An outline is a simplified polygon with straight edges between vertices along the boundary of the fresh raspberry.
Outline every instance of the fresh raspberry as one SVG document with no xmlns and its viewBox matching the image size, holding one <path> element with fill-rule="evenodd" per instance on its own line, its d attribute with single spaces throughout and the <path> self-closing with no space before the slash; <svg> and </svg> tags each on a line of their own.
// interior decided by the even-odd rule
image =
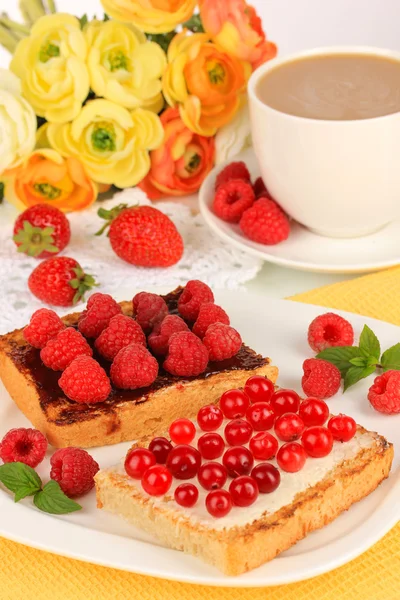
<svg viewBox="0 0 400 600">
<path fill-rule="evenodd" d="M 126 389 L 136 389 L 150 386 L 155 380 L 158 374 L 159 365 L 157 361 L 143 345 L 134 343 L 122 349 L 115 358 L 112 364 L 110 374 L 112 381 L 117 388 Z"/>
<path fill-rule="evenodd" d="M 189 328 L 185 322 L 177 315 L 167 315 L 161 323 L 156 324 L 155 328 L 148 338 L 148 343 L 150 347 L 155 355 L 166 355 L 168 351 L 169 338 L 175 333 L 183 331 L 189 331 Z"/>
<path fill-rule="evenodd" d="M 201 305 L 205 303 L 210 303 L 214 302 L 214 296 L 212 290 L 204 283 L 198 280 L 192 280 L 187 283 L 178 300 L 178 310 L 182 317 L 188 321 L 195 322 L 198 316 Z"/>
<path fill-rule="evenodd" d="M 57 336 L 49 341 L 45 347 L 41 350 L 40 355 L 41 359 L 45 366 L 55 371 L 64 371 L 70 365 L 73 360 L 79 356 L 92 356 L 93 352 L 87 341 L 78 331 L 71 327 L 69 327 L 60 332 Z"/>
<path fill-rule="evenodd" d="M 388 414 L 395 414 L 400 413 L 400 371 L 394 370 L 388 370 L 381 375 L 376 377 L 372 386 L 369 388 L 368 399 L 375 410 Z"/>
<path fill-rule="evenodd" d="M 22 252 L 28 255 L 41 259 L 51 257 L 60 252 L 66 247 L 70 240 L 70 226 L 67 217 L 57 208 L 48 204 L 42 203 L 30 207 L 20 214 L 17 219 L 14 226 L 14 235 L 13 239 L 18 248 L 18 252 Z"/>
<path fill-rule="evenodd" d="M 344 318 L 334 313 L 330 312 L 315 318 L 311 323 L 308 330 L 308 341 L 310 346 L 315 352 L 319 352 L 327 348 L 339 346 L 352 346 L 354 342 L 354 333 L 352 325 Z"/>
<path fill-rule="evenodd" d="M 170 339 L 168 356 L 163 365 L 166 371 L 173 375 L 185 377 L 190 376 L 198 376 L 206 370 L 209 358 L 208 351 L 200 339 L 194 334 L 190 332 L 175 333 Z"/>
<path fill-rule="evenodd" d="M 240 227 L 245 236 L 255 242 L 267 245 L 275 245 L 287 239 L 290 233 L 290 224 L 286 215 L 278 205 L 271 199 L 262 197 L 253 204 L 254 205 L 245 211 L 240 221 Z"/>
<path fill-rule="evenodd" d="M 111 391 L 111 386 L 110 381 L 106 373 L 99 363 L 89 356 L 79 356 L 72 361 L 62 374 L 58 382 L 60 387 L 68 398 L 76 402 L 90 404 L 105 401 L 108 397 Z"/>
<path fill-rule="evenodd" d="M 151 332 L 156 324 L 162 321 L 169 313 L 167 304 L 161 296 L 157 294 L 145 292 L 139 292 L 133 299 L 133 310 L 137 321 L 145 333 Z"/>
<path fill-rule="evenodd" d="M 216 179 L 215 188 L 216 190 L 222 185 L 226 183 L 231 180 L 241 180 L 249 183 L 251 179 L 250 174 L 243 160 L 238 162 L 233 162 L 225 167 L 218 175 Z"/>
<path fill-rule="evenodd" d="M 82 300 L 87 290 L 91 289 L 95 284 L 95 280 L 91 275 L 85 274 L 79 263 L 75 259 L 63 256 L 59 257 L 57 256 L 46 260 L 40 263 L 32 272 L 28 280 L 28 286 L 33 295 L 43 302 L 53 305 L 62 306 L 71 306 Z"/>
<path fill-rule="evenodd" d="M 214 361 L 221 361 L 231 358 L 237 354 L 242 345 L 242 340 L 240 334 L 233 328 L 227 325 L 218 322 L 209 326 L 203 339 L 203 342 L 209 352 L 209 360 Z"/>
<path fill-rule="evenodd" d="M 119 351 L 123 348 L 133 343 L 137 343 L 146 346 L 146 337 L 140 325 L 132 318 L 121 314 L 113 316 L 107 328 L 103 330 L 99 337 L 95 340 L 95 346 L 99 353 L 105 358 L 110 361 L 114 360 Z"/>
<path fill-rule="evenodd" d="M 251 184 L 241 180 L 237 180 L 233 179 L 219 186 L 215 194 L 213 205 L 213 210 L 218 217 L 225 221 L 233 223 L 238 223 L 245 211 L 251 207 L 255 200 L 254 192 Z"/>
<path fill-rule="evenodd" d="M 25 340 L 34 347 L 39 349 L 44 348 L 48 341 L 55 337 L 56 335 L 66 327 L 58 315 L 54 311 L 44 308 L 34 312 L 30 320 L 30 324 L 24 328 L 23 333 Z"/>
<path fill-rule="evenodd" d="M 86 451 L 80 448 L 72 447 L 58 449 L 53 455 L 50 460 L 51 467 L 50 478 L 59 483 L 62 490 L 68 497 L 74 497 L 82 495 L 90 491 L 95 486 L 94 477 L 99 470 L 99 465 Z"/>
<path fill-rule="evenodd" d="M 259 178 L 257 178 L 253 185 L 253 189 L 256 199 L 258 199 L 261 197 L 265 197 L 273 199 L 263 180 L 260 176 Z"/>
<path fill-rule="evenodd" d="M 306 359 L 303 364 L 304 374 L 302 378 L 302 388 L 308 397 L 315 397 L 321 399 L 329 398 L 337 393 L 340 387 L 341 381 L 341 375 L 339 369 L 334 365 L 327 361 L 320 359 Z"/>
<path fill-rule="evenodd" d="M 230 321 L 229 317 L 225 311 L 219 306 L 212 303 L 205 303 L 200 308 L 198 317 L 194 325 L 192 330 L 194 334 L 203 339 L 209 326 L 217 322 L 222 324 L 229 325 Z"/>
<path fill-rule="evenodd" d="M 34 469 L 44 459 L 47 449 L 48 444 L 46 439 L 40 431 L 30 428 L 19 428 L 10 430 L 4 437 L 0 444 L 0 457 L 4 463 L 17 462 L 22 462 Z"/>
<path fill-rule="evenodd" d="M 87 304 L 87 308 L 80 315 L 78 323 L 78 330 L 84 335 L 89 338 L 97 338 L 100 334 L 108 325 L 112 317 L 116 315 L 121 314 L 122 310 L 119 304 L 108 294 L 96 293 L 89 298 Z"/>
</svg>

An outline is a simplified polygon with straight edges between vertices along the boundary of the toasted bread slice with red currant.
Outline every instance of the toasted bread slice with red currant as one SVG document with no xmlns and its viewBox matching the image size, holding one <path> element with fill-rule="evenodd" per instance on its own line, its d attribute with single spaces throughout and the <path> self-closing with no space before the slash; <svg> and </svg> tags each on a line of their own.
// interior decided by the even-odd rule
<svg viewBox="0 0 400 600">
<path fill-rule="evenodd" d="M 185 482 L 174 478 L 171 487 L 165 495 L 155 497 L 145 492 L 139 480 L 128 476 L 122 463 L 113 467 L 99 471 L 95 477 L 98 507 L 122 517 L 135 526 L 143 529 L 167 547 L 186 552 L 203 560 L 228 575 L 238 575 L 253 569 L 272 559 L 305 537 L 311 532 L 327 525 L 353 504 L 371 493 L 389 474 L 393 458 L 393 446 L 381 436 L 358 426 L 356 433 L 352 440 L 343 443 L 335 441 L 329 455 L 323 458 L 308 458 L 301 471 L 294 473 L 281 471 L 280 485 L 271 493 L 260 493 L 254 503 L 246 508 L 233 507 L 227 516 L 216 518 L 207 513 L 205 499 L 208 492 L 201 487 L 197 478 L 189 480 L 198 488 L 199 496 L 197 502 L 192 508 L 184 508 L 174 500 L 174 491 L 177 486 Z"/>
<path fill-rule="evenodd" d="M 222 393 L 233 386 L 242 387 L 250 375 L 264 375 L 275 383 L 279 370 L 270 364 L 270 360 L 259 355 L 253 350 L 244 345 L 233 359 L 209 363 L 206 371 L 198 377 L 179 377 L 170 375 L 160 367 L 159 375 L 151 387 L 134 390 L 119 390 L 113 387 L 110 397 L 104 402 L 93 404 L 79 404 L 68 399 L 57 384 L 61 374 L 45 367 L 40 359 L 40 351 L 27 344 L 22 329 L 0 336 L 0 376 L 7 390 L 19 408 L 37 429 L 44 433 L 51 444 L 57 447 L 77 446 L 82 447 L 100 446 L 141 439 L 164 431 L 172 420 L 183 415 L 194 416 L 201 407 L 218 400 Z M 164 297 L 172 313 L 176 311 L 177 302 L 183 289 L 179 288 Z M 80 313 L 73 313 L 62 319 L 67 326 L 77 326 Z M 132 302 L 121 302 L 123 314 L 132 315 Z M 110 364 L 94 352 L 94 356 L 109 373 Z"/>
</svg>

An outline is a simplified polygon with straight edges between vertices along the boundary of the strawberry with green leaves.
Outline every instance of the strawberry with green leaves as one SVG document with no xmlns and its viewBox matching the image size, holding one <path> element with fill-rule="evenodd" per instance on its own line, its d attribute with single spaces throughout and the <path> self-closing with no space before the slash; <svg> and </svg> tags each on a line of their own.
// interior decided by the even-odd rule
<svg viewBox="0 0 400 600">
<path fill-rule="evenodd" d="M 57 208 L 46 204 L 37 204 L 27 209 L 19 215 L 15 223 L 13 240 L 17 246 L 19 252 L 41 259 L 51 257 L 62 251 L 69 243 L 71 234 L 69 222 L 65 215 Z"/>
</svg>

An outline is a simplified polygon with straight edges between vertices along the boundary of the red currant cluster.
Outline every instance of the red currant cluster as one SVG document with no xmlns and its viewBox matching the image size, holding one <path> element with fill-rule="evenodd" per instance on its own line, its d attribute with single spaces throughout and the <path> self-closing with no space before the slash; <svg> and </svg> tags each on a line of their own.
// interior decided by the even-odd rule
<svg viewBox="0 0 400 600">
<path fill-rule="evenodd" d="M 324 426 L 329 417 L 329 409 L 324 401 L 312 397 L 302 401 L 295 391 L 286 389 L 275 391 L 273 383 L 264 377 L 254 376 L 247 381 L 243 390 L 236 389 L 225 392 L 220 399 L 219 406 L 212 405 L 203 407 L 197 414 L 197 423 L 201 434 L 196 436 L 197 430 L 193 422 L 185 418 L 176 419 L 169 428 L 170 441 L 162 437 L 154 438 L 147 449 L 137 448 L 130 451 L 125 459 L 125 468 L 128 475 L 141 481 L 143 489 L 149 494 L 155 496 L 165 495 L 171 487 L 173 479 L 190 480 L 197 476 L 198 484 L 208 492 L 205 502 L 208 512 L 215 517 L 227 516 L 233 506 L 246 507 L 254 503 L 260 493 L 272 493 L 280 486 L 281 477 L 279 469 L 268 461 L 274 458 L 282 472 L 295 473 L 302 469 L 308 457 L 321 458 L 331 453 L 334 441 L 347 442 L 356 434 L 356 422 L 350 417 L 343 415 L 334 417 Z M 174 493 L 175 502 L 184 507 L 193 507 L 199 499 L 199 489 L 193 482 L 179 484 Z M 223 489 L 229 477 L 231 481 L 228 489 Z M 193 442 L 197 438 L 197 449 Z M 272 428 L 275 434 L 269 433 Z"/>
</svg>

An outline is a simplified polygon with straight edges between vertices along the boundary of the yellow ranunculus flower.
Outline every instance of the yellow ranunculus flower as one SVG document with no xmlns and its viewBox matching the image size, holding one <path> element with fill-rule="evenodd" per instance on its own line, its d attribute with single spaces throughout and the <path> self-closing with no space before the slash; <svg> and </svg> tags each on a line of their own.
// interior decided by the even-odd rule
<svg viewBox="0 0 400 600">
<path fill-rule="evenodd" d="M 88 65 L 91 87 L 97 96 L 103 97 L 127 108 L 143 107 L 153 109 L 157 112 L 162 109 L 164 103 L 161 92 L 161 77 L 166 67 L 167 61 L 165 53 L 157 43 L 147 41 L 144 34 L 132 26 L 122 24 L 113 20 L 102 22 L 95 20 L 86 27 L 85 32 L 88 48 Z"/>
<path fill-rule="evenodd" d="M 35 145 L 35 138 L 37 123 L 35 114 L 31 106 L 25 99 L 21 97 L 21 85 L 19 80 L 15 75 L 4 69 L 0 69 L 0 175 L 7 169 L 11 169 L 19 165 L 22 161 L 33 149 Z"/>
<path fill-rule="evenodd" d="M 82 162 L 91 178 L 98 183 L 113 184 L 121 188 L 131 187 L 139 183 L 147 174 L 150 168 L 149 150 L 155 149 L 162 143 L 164 133 L 160 118 L 151 111 L 140 108 L 130 111 L 108 100 L 98 99 L 86 103 L 79 115 L 69 124 L 48 124 L 47 135 L 52 147 L 65 156 L 74 156 Z"/>
<path fill-rule="evenodd" d="M 115 19 L 133 24 L 141 30 L 147 33 L 165 33 L 174 30 L 176 26 L 189 19 L 192 15 L 198 0 L 101 0 L 106 13 Z"/>
<path fill-rule="evenodd" d="M 67 14 L 57 13 L 39 18 L 32 27 L 30 35 L 19 42 L 9 68 L 21 78 L 23 95 L 31 104 L 37 114 L 51 122 L 63 123 L 70 120 L 77 116 L 89 92 L 89 80 L 88 71 L 85 63 L 87 52 L 86 42 L 77 18 Z"/>
</svg>

